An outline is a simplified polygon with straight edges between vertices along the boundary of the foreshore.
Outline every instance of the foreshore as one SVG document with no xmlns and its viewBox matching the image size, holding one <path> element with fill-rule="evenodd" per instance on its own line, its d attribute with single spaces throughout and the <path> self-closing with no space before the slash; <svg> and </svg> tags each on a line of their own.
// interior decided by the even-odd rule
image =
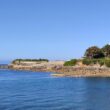
<svg viewBox="0 0 110 110">
<path fill-rule="evenodd" d="M 48 72 L 53 72 L 55 73 L 51 75 L 57 77 L 110 77 L 110 68 L 97 66 L 83 66 L 85 65 L 81 66 L 63 66 L 64 62 L 62 61 L 56 61 L 52 62 L 48 62 L 36 63 L 38 64 L 32 63 L 34 64 L 27 62 L 29 63 L 25 63 L 23 62 L 19 64 L 13 64 L 9 65 L 9 69 L 16 70 L 24 70 L 33 71 Z"/>
<path fill-rule="evenodd" d="M 105 67 L 106 68 L 96 67 L 67 67 L 67 68 L 60 71 L 58 71 L 58 73 L 53 74 L 53 76 L 60 77 L 110 77 L 110 69 Z"/>
</svg>

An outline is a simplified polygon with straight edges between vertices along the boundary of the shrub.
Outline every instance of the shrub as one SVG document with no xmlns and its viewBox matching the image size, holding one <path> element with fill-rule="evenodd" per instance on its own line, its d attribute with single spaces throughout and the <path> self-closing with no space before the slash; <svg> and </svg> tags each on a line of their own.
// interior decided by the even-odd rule
<svg viewBox="0 0 110 110">
<path fill-rule="evenodd" d="M 110 67 L 110 59 L 106 59 L 105 61 L 105 65 L 108 67 Z"/>
<path fill-rule="evenodd" d="M 65 65 L 63 66 L 75 66 L 77 62 L 77 60 L 75 59 L 71 59 L 73 60 L 67 61 L 63 64 Z"/>
<path fill-rule="evenodd" d="M 77 63 L 77 59 L 73 59 L 71 60 L 70 61 L 75 65 Z"/>
<path fill-rule="evenodd" d="M 83 59 L 82 62 L 83 64 L 88 65 L 92 64 L 92 60 L 90 59 Z"/>
<path fill-rule="evenodd" d="M 91 59 L 91 63 L 93 64 L 97 64 L 98 63 L 98 59 Z"/>
<path fill-rule="evenodd" d="M 99 65 L 102 66 L 105 64 L 105 59 L 102 59 L 98 60 Z"/>
<path fill-rule="evenodd" d="M 73 65 L 70 61 L 66 61 L 64 64 L 64 66 L 72 66 Z"/>
</svg>

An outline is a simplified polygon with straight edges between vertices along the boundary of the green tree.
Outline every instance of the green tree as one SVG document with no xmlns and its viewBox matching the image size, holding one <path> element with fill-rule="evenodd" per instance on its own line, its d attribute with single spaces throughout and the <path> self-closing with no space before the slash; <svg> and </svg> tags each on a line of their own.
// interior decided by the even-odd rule
<svg viewBox="0 0 110 110">
<path fill-rule="evenodd" d="M 105 57 L 110 57 L 110 45 L 108 44 L 106 45 L 102 48 L 103 54 L 104 52 Z"/>
<path fill-rule="evenodd" d="M 85 53 L 85 57 L 90 59 L 95 58 L 100 58 L 104 57 L 104 55 L 101 49 L 96 46 L 91 46 L 93 47 L 89 47 L 86 51 Z"/>
</svg>

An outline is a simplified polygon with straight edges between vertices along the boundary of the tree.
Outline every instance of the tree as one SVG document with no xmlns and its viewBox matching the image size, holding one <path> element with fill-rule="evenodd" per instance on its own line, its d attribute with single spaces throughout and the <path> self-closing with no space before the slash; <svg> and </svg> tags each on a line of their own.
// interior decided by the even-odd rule
<svg viewBox="0 0 110 110">
<path fill-rule="evenodd" d="M 91 58 L 89 59 L 96 58 L 100 58 L 104 57 L 104 55 L 101 49 L 96 46 L 91 46 L 93 47 L 90 47 L 86 50 L 85 55 L 86 58 Z"/>
<path fill-rule="evenodd" d="M 102 48 L 103 54 L 104 52 L 105 57 L 110 57 L 110 45 L 108 44 L 106 45 Z"/>
</svg>

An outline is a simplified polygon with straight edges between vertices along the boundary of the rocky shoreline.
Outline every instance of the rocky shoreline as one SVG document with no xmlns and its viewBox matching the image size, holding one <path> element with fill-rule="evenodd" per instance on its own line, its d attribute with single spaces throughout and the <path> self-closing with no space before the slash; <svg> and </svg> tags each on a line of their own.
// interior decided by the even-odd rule
<svg viewBox="0 0 110 110">
<path fill-rule="evenodd" d="M 63 64 L 64 62 L 59 61 L 61 62 L 55 61 L 57 62 L 53 61 L 55 62 L 50 62 L 37 64 L 31 65 L 33 64 L 28 65 L 23 63 L 19 64 L 13 64 L 9 65 L 9 69 L 18 70 L 24 70 L 33 71 L 48 72 L 53 72 L 55 73 L 51 75 L 53 76 L 58 77 L 110 77 L 110 68 L 97 66 L 83 66 L 85 65 L 81 66 L 63 66 Z"/>
<path fill-rule="evenodd" d="M 57 71 L 57 73 L 55 74 L 53 74 L 53 76 L 62 77 L 110 77 L 110 69 L 105 67 L 105 68 L 98 67 L 94 67 L 90 66 L 92 67 L 66 67 L 65 69 L 65 67 L 61 70 Z"/>
</svg>

